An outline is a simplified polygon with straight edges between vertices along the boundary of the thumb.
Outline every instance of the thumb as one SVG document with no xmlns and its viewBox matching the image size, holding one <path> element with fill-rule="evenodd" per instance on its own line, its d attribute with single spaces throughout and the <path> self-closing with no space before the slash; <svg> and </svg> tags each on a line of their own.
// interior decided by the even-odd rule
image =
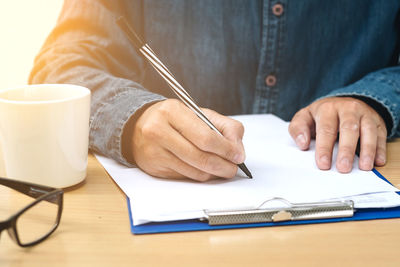
<svg viewBox="0 0 400 267">
<path fill-rule="evenodd" d="M 309 108 L 303 108 L 294 115 L 289 125 L 289 133 L 296 143 L 298 147 L 302 150 L 308 150 L 310 143 L 312 134 L 316 131 L 314 130 L 315 124 L 312 115 L 308 109 Z"/>
<path fill-rule="evenodd" d="M 228 117 L 220 114 L 215 111 L 208 109 L 202 109 L 206 115 L 215 126 L 221 133 L 223 137 L 230 141 L 240 152 L 241 158 L 241 162 L 243 162 L 245 158 L 245 151 L 242 140 L 244 133 L 244 129 L 243 124 L 238 121 Z"/>
<path fill-rule="evenodd" d="M 225 138 L 236 143 L 240 143 L 243 137 L 244 132 L 244 128 L 242 124 L 238 121 L 226 116 L 220 114 L 215 111 L 208 109 L 203 109 L 204 112 L 210 120 L 221 133 Z"/>
</svg>

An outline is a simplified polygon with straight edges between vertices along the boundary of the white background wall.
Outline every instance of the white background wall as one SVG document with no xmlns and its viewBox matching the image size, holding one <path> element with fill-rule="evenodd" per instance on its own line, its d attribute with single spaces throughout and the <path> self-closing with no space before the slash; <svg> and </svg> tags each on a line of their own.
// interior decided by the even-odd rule
<svg viewBox="0 0 400 267">
<path fill-rule="evenodd" d="M 63 3 L 63 0 L 0 0 L 0 89 L 8 88 L 22 85 L 27 83 L 28 76 L 33 65 L 34 58 L 50 32 L 55 25 L 57 19 Z"/>
</svg>

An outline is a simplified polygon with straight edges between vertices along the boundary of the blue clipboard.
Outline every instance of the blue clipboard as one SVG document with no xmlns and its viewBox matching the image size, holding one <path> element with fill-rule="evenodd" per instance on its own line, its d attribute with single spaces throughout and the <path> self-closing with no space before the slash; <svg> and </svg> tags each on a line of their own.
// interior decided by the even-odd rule
<svg viewBox="0 0 400 267">
<path fill-rule="evenodd" d="M 209 225 L 207 222 L 198 220 L 187 220 L 163 222 L 156 222 L 135 226 L 133 224 L 132 212 L 129 198 L 127 198 L 128 207 L 131 229 L 132 234 L 143 234 L 166 233 L 175 232 L 196 231 L 207 230 L 230 229 L 242 228 L 259 227 L 276 226 L 289 225 L 306 224 L 323 223 L 334 222 L 353 221 L 366 220 L 381 219 L 400 218 L 400 207 L 388 208 L 371 208 L 357 209 L 357 210 L 352 217 L 334 218 L 323 219 L 303 220 L 293 221 L 273 222 L 253 223 L 237 224 L 215 225 Z M 390 184 L 390 182 L 375 169 L 372 171 L 379 177 Z"/>
</svg>

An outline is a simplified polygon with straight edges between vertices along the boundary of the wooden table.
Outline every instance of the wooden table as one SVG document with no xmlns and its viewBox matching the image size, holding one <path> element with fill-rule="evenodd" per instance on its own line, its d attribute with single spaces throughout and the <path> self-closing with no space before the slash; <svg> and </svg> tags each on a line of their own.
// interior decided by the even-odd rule
<svg viewBox="0 0 400 267">
<path fill-rule="evenodd" d="M 114 183 L 94 157 L 90 154 L 89 161 L 88 175 L 85 183 L 77 188 L 65 193 L 65 205 L 61 225 L 48 240 L 30 249 L 23 249 L 14 244 L 4 231 L 0 241 L 0 266 L 166 266 L 208 266 L 212 265 L 239 266 L 274 266 L 278 265 L 293 266 L 320 266 L 333 265 L 338 266 L 347 265 L 400 266 L 400 219 L 395 219 L 275 227 L 178 233 L 143 235 L 131 235 L 128 215 L 126 197 Z M 388 164 L 378 170 L 396 186 L 400 187 L 400 138 L 388 144 Z M 4 201 L 5 193 L 0 190 L 0 201 Z M 9 197 L 18 198 L 19 194 L 6 191 L 14 195 Z"/>
</svg>

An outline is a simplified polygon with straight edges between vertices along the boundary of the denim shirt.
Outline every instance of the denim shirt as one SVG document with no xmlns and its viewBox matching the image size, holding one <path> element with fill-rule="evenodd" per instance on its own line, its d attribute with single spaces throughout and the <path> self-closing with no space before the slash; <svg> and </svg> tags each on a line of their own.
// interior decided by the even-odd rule
<svg viewBox="0 0 400 267">
<path fill-rule="evenodd" d="M 123 14 L 136 31 L 150 46 L 192 96 L 200 106 L 210 108 L 226 115 L 250 113 L 273 113 L 287 121 L 300 109 L 320 98 L 331 96 L 353 96 L 366 102 L 376 109 L 384 119 L 388 128 L 388 137 L 400 136 L 400 68 L 399 63 L 400 41 L 400 0 L 354 0 L 350 1 L 294 0 L 256 0 L 252 1 L 234 0 L 168 0 L 124 1 L 66 0 L 56 27 L 50 35 L 36 59 L 30 78 L 30 83 L 71 83 L 86 86 L 92 90 L 90 148 L 128 165 L 122 153 L 121 138 L 128 120 L 144 105 L 174 96 L 168 86 L 131 45 L 126 37 L 115 23 L 115 18 Z"/>
</svg>

